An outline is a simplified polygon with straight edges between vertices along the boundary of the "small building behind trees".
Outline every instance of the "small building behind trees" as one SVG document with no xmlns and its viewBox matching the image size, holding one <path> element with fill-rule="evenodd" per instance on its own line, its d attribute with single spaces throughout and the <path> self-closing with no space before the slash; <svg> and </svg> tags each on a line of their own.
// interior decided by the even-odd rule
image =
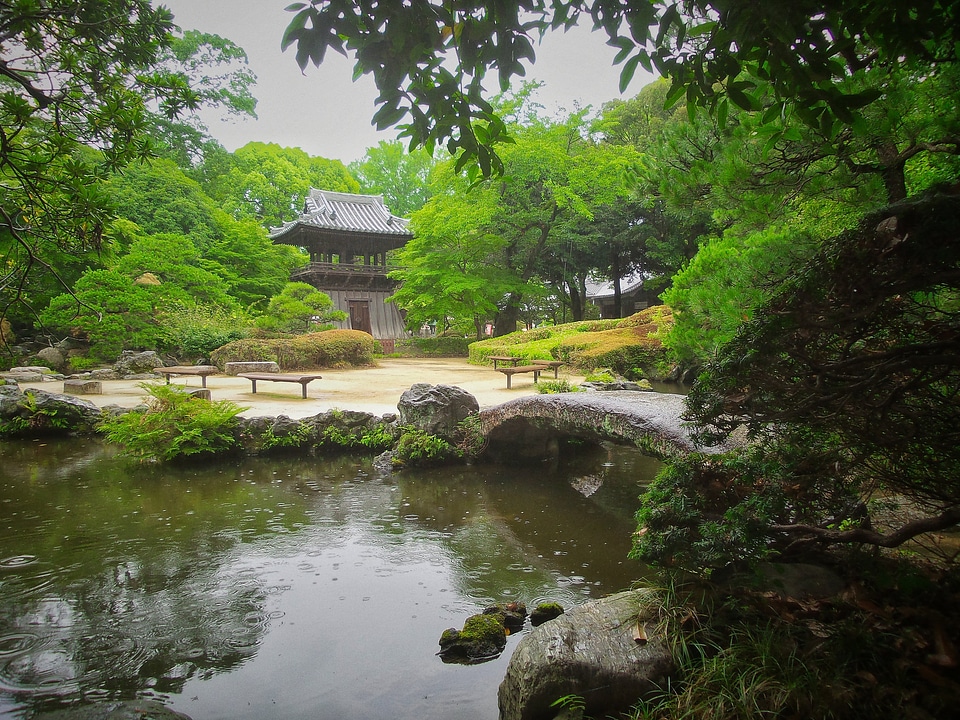
<svg viewBox="0 0 960 720">
<path fill-rule="evenodd" d="M 396 290 L 397 282 L 387 277 L 389 251 L 403 247 L 412 237 L 407 220 L 391 214 L 380 195 L 362 195 L 311 189 L 306 199 L 303 212 L 297 219 L 271 231 L 270 236 L 274 243 L 291 245 L 303 248 L 310 256 L 310 264 L 291 273 L 291 280 L 308 283 L 330 296 L 335 308 L 348 313 L 348 319 L 337 325 L 342 328 L 366 331 L 379 340 L 395 339 L 406 335 L 403 319 L 396 305 L 384 301 Z"/>
</svg>

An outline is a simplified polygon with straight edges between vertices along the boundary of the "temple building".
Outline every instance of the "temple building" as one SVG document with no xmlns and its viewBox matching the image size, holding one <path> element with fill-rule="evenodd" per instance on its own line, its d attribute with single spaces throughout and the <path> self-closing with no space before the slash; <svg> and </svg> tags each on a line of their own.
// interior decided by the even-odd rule
<svg viewBox="0 0 960 720">
<path fill-rule="evenodd" d="M 270 236 L 273 242 L 301 247 L 310 255 L 309 265 L 292 273 L 291 280 L 308 283 L 330 296 L 335 307 L 348 313 L 348 319 L 338 324 L 341 328 L 363 330 L 379 340 L 395 339 L 406 335 L 403 319 L 395 305 L 384 301 L 396 290 L 397 282 L 388 278 L 387 252 L 403 247 L 412 237 L 407 220 L 391 214 L 381 196 L 361 195 L 311 189 L 305 201 L 304 211 L 297 219 L 271 231 Z"/>
</svg>

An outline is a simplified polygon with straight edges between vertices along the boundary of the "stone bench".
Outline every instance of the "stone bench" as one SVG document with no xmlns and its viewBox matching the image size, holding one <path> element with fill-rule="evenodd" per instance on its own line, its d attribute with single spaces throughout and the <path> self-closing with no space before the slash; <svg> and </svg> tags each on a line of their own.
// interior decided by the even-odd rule
<svg viewBox="0 0 960 720">
<path fill-rule="evenodd" d="M 307 399 L 307 385 L 314 380 L 321 379 L 322 376 L 318 374 L 289 374 L 271 373 L 241 373 L 237 376 L 251 380 L 252 384 L 252 393 L 256 394 L 256 385 L 258 380 L 263 381 L 300 383 L 302 387 L 302 398 Z"/>
<path fill-rule="evenodd" d="M 102 383 L 97 380 L 71 379 L 66 379 L 63 384 L 63 393 L 73 395 L 102 394 Z"/>
<path fill-rule="evenodd" d="M 538 383 L 539 374 L 546 369 L 548 369 L 545 365 L 536 364 L 532 365 L 520 366 L 506 368 L 502 367 L 496 370 L 506 375 L 506 388 L 510 390 L 512 374 L 533 373 L 534 383 Z"/>
<path fill-rule="evenodd" d="M 487 358 L 493 362 L 493 367 L 495 370 L 499 369 L 497 363 L 508 364 L 514 367 L 518 365 L 523 359 L 519 357 L 494 355 Z"/>
<path fill-rule="evenodd" d="M 166 384 L 170 384 L 170 379 L 171 375 L 191 375 L 200 376 L 202 380 L 202 387 L 206 388 L 206 380 L 207 376 L 215 374 L 219 372 L 219 368 L 215 366 L 203 365 L 195 366 L 176 366 L 158 367 L 154 368 L 154 372 L 166 376 Z"/>
<path fill-rule="evenodd" d="M 277 363 L 272 361 L 233 361 L 231 362 L 226 362 L 224 366 L 225 374 L 233 376 L 237 376 L 243 373 L 279 373 L 280 369 Z"/>
</svg>

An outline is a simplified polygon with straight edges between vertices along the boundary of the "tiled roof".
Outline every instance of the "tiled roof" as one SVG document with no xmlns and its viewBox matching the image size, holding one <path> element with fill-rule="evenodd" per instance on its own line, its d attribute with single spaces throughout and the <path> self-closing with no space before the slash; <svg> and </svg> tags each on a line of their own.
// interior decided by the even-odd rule
<svg viewBox="0 0 960 720">
<path fill-rule="evenodd" d="M 271 230 L 271 238 L 280 237 L 298 225 L 309 226 L 339 231 L 395 235 L 410 235 L 408 228 L 408 220 L 392 215 L 384 203 L 382 195 L 362 195 L 311 189 L 305 201 L 304 211 L 298 219 Z"/>
<path fill-rule="evenodd" d="M 598 280 L 588 279 L 586 283 L 586 295 L 588 299 L 597 299 L 615 296 L 613 282 L 609 280 Z M 631 274 L 621 279 L 621 293 L 625 294 L 632 291 L 642 285 L 645 279 L 642 274 Z"/>
</svg>

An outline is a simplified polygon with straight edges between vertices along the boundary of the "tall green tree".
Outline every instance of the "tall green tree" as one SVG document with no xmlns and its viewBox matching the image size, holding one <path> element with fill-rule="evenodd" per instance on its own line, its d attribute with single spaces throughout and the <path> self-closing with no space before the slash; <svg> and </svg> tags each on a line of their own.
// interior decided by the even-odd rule
<svg viewBox="0 0 960 720">
<path fill-rule="evenodd" d="M 199 255 L 198 265 L 225 281 L 232 296 L 244 307 L 264 308 L 271 297 L 279 293 L 289 278 L 290 271 L 305 262 L 306 258 L 294 248 L 271 243 L 264 228 L 252 218 L 237 220 L 219 208 L 198 183 L 168 158 L 130 165 L 123 174 L 113 177 L 106 186 L 118 214 L 138 226 L 128 237 L 132 239 L 141 234 L 153 235 L 169 233 L 189 238 Z M 120 254 L 129 250 L 123 232 L 114 235 L 116 249 Z"/>
<path fill-rule="evenodd" d="M 176 32 L 169 11 L 144 0 L 34 0 L 0 4 L 0 171 L 3 190 L 0 202 L 0 248 L 6 269 L 0 281 L 0 308 L 19 325 L 29 324 L 52 296 L 70 287 L 84 270 L 103 266 L 113 251 L 108 231 L 117 209 L 103 182 L 134 161 L 171 152 L 180 162 L 189 162 L 212 141 L 192 113 L 202 105 L 214 105 L 232 113 L 253 113 L 255 102 L 249 90 L 256 79 L 246 68 L 246 54 L 232 43 L 214 35 Z"/>
<path fill-rule="evenodd" d="M 464 321 L 473 326 L 477 340 L 482 337 L 484 325 L 493 319 L 503 298 L 517 287 L 517 278 L 502 264 L 503 238 L 488 231 L 497 210 L 494 195 L 487 193 L 469 193 L 465 181 L 455 175 L 449 163 L 438 170 L 433 197 L 412 216 L 413 237 L 394 257 L 399 268 L 389 275 L 403 283 L 390 299 L 405 311 L 407 327 L 414 331 L 427 324 L 434 324 L 441 332 Z"/>
<path fill-rule="evenodd" d="M 340 192 L 359 192 L 359 185 L 341 161 L 311 156 L 299 148 L 285 148 L 273 143 L 250 142 L 231 154 L 216 154 L 208 160 L 215 166 L 211 173 L 200 168 L 195 175 L 204 189 L 222 209 L 237 219 L 249 218 L 258 221 L 266 228 L 275 227 L 294 219 L 302 212 L 305 199 L 311 187 Z"/>
<path fill-rule="evenodd" d="M 433 157 L 422 148 L 409 153 L 400 141 L 380 141 L 376 147 L 368 148 L 364 159 L 350 163 L 347 169 L 360 185 L 360 191 L 366 194 L 382 194 L 390 211 L 405 218 L 423 206 L 430 196 L 429 184 L 431 171 L 435 164 Z"/>
</svg>

